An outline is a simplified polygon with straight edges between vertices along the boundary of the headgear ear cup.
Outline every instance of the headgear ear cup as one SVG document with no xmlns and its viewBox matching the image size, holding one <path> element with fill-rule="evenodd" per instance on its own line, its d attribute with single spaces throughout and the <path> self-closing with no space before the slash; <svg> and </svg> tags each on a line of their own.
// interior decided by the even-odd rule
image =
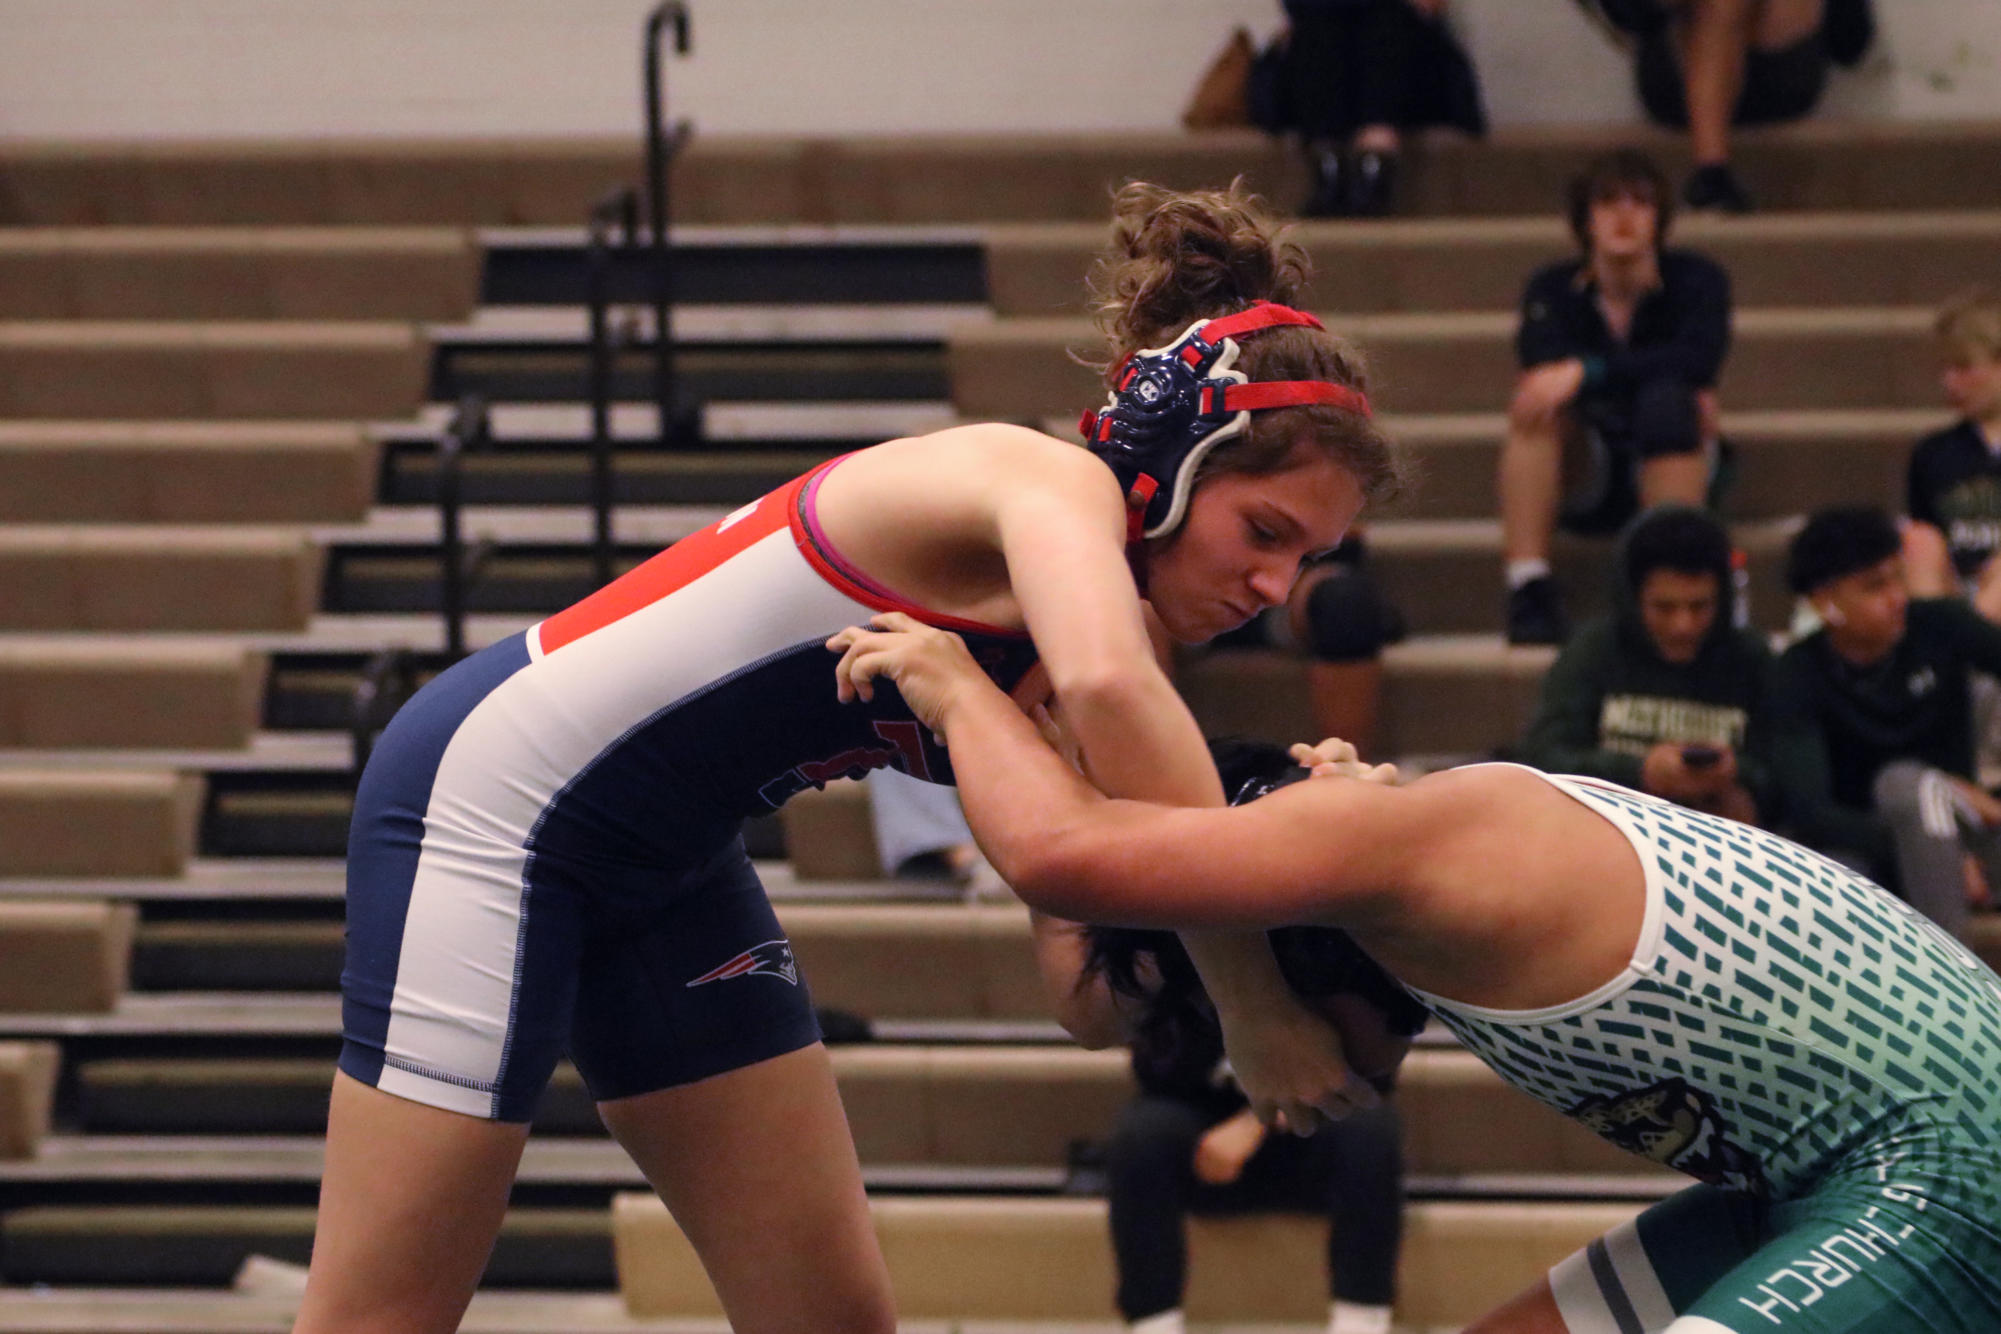
<svg viewBox="0 0 2001 1334">
<path fill-rule="evenodd" d="M 1266 301 L 1235 314 L 1195 322 L 1167 346 L 1136 352 L 1121 368 L 1114 388 L 1101 411 L 1086 414 L 1080 424 L 1088 447 L 1114 469 L 1135 513 L 1134 538 L 1163 536 L 1181 523 L 1201 460 L 1212 448 L 1247 428 L 1251 412 L 1314 403 L 1332 404 L 1367 416 L 1371 412 L 1366 396 L 1356 388 L 1327 381 L 1251 381 L 1233 367 L 1241 350 L 1234 339 L 1282 326 L 1324 327 L 1313 316 Z"/>
</svg>

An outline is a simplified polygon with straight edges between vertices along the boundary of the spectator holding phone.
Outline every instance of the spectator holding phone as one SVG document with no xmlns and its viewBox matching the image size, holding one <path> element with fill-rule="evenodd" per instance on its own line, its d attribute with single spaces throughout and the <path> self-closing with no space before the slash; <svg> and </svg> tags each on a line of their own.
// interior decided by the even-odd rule
<svg viewBox="0 0 2001 1334">
<path fill-rule="evenodd" d="M 1772 777 L 1761 753 L 1772 670 L 1770 655 L 1757 635 L 1736 626 L 1733 547 L 1724 526 L 1706 511 L 1688 506 L 1662 506 L 1642 514 L 1623 535 L 1618 549 L 1611 614 L 1582 626 L 1544 678 L 1540 708 L 1519 750 L 1520 758 L 1547 771 L 1600 777 L 1698 809 L 1752 824 L 1769 815 Z"/>
</svg>

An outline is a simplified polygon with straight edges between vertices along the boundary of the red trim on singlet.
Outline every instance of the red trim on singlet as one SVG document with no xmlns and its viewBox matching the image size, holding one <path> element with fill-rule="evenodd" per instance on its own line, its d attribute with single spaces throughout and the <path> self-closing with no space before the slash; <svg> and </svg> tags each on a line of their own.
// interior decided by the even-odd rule
<svg viewBox="0 0 2001 1334">
<path fill-rule="evenodd" d="M 994 626 L 932 611 L 880 585 L 841 558 L 824 533 L 819 531 L 813 510 L 816 488 L 830 470 L 853 455 L 843 455 L 827 462 L 786 488 L 786 511 L 798 549 L 810 565 L 836 589 L 852 599 L 877 610 L 902 612 L 928 625 L 957 632 L 1013 639 L 1028 639 L 1026 631 Z"/>
<path fill-rule="evenodd" d="M 741 518 L 724 520 L 679 540 L 604 588 L 541 622 L 538 635 L 540 651 L 545 655 L 646 607 L 708 574 L 762 539 L 787 527 L 792 497 L 808 480 L 803 476 L 759 500 Z"/>
<path fill-rule="evenodd" d="M 1025 632 L 944 615 L 918 605 L 875 583 L 841 559 L 824 536 L 812 532 L 812 491 L 831 468 L 849 455 L 828 462 L 759 499 L 749 508 L 680 540 L 604 588 L 541 622 L 536 632 L 539 650 L 545 655 L 639 611 L 717 569 L 764 538 L 789 528 L 797 547 L 810 566 L 835 589 L 862 604 L 881 611 L 901 611 L 929 625 L 958 632 L 1016 639 L 1028 638 Z"/>
</svg>

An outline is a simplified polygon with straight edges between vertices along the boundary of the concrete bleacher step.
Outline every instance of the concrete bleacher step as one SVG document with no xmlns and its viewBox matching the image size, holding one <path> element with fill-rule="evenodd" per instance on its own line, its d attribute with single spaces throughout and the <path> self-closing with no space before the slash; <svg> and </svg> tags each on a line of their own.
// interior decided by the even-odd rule
<svg viewBox="0 0 2001 1334">
<path fill-rule="evenodd" d="M 1453 635 L 1502 632 L 1505 602 L 1500 523 L 1495 519 L 1391 520 L 1369 526 L 1370 567 L 1385 596 L 1404 613 L 1413 633 Z M 1768 631 L 1784 630 L 1789 622 L 1794 600 L 1784 581 L 1785 548 L 1798 524 L 1793 519 L 1733 523 L 1730 531 L 1734 544 L 1747 555 L 1750 624 Z M 1551 544 L 1550 560 L 1568 609 L 1575 619 L 1603 613 L 1609 605 L 1614 545 L 1611 538 L 1590 538 L 1559 532 Z"/>
<path fill-rule="evenodd" d="M 1387 648 L 1376 752 L 1386 757 L 1483 755 L 1519 740 L 1533 716 L 1542 680 L 1556 652 L 1548 647 L 1509 647 L 1496 635 L 1420 636 Z M 1187 656 L 1177 670 L 1176 684 L 1206 734 L 1246 736 L 1287 744 L 1310 737 L 1315 729 L 1305 661 L 1295 656 L 1262 650 L 1225 649 Z"/>
<path fill-rule="evenodd" d="M 88 224 L 458 224 L 571 226 L 611 186 L 641 179 L 640 147 L 622 138 L 470 141 L 384 139 L 246 143 L 175 141 L 98 144 L 16 141 L 0 157 L 0 223 L 70 226 Z M 1293 145 L 1252 132 L 1121 131 L 1104 133 L 850 137 L 698 136 L 677 159 L 674 210 L 684 223 L 914 223 L 1104 219 L 1109 189 L 1133 176 L 1181 187 L 1224 184 L 1239 173 L 1287 207 L 1306 195 L 1306 167 Z M 2001 194 L 1989 168 L 2000 136 L 1990 124 L 1909 121 L 1861 126 L 1851 121 L 1811 121 L 1742 135 L 1733 155 L 1768 210 L 1994 207 Z M 1543 214 L 1554 211 L 1570 178 L 1594 154 L 1638 141 L 1656 153 L 1672 176 L 1687 165 L 1683 137 L 1625 126 L 1499 128 L 1481 143 L 1429 136 L 1408 145 L 1399 184 L 1402 211 L 1411 214 Z"/>
<path fill-rule="evenodd" d="M 1722 432 L 1735 449 L 1735 476 L 1721 504 L 1726 517 L 1761 519 L 1804 513 L 1830 504 L 1900 504 L 1911 446 L 1917 438 L 1944 425 L 1946 414 L 1930 408 L 1725 411 Z M 1418 470 L 1418 485 L 1384 511 L 1389 517 L 1427 519 L 1491 518 L 1497 511 L 1496 471 L 1506 428 L 1505 416 L 1497 412 L 1384 417 L 1384 429 L 1405 449 Z"/>
<path fill-rule="evenodd" d="M 0 1041 L 0 1161 L 33 1157 L 49 1129 L 61 1052 L 57 1044 L 46 1042 Z M 0 951 L 5 949 L 4 938 L 0 938 Z"/>
<path fill-rule="evenodd" d="M 309 1257 L 315 1210 L 309 1206 L 201 1205 L 77 1205 L 16 1208 L 0 1216 L 0 1247 L 8 1283 L 79 1285 L 140 1284 L 226 1286 L 247 1257 L 256 1254 L 303 1265 Z M 512 1208 L 505 1220 L 484 1280 L 494 1287 L 603 1288 L 614 1282 L 609 1220 L 604 1209 Z"/>
<path fill-rule="evenodd" d="M 969 226 L 842 226 L 806 228 L 782 224 L 698 225 L 682 225 L 674 229 L 674 288 L 679 306 L 800 305 L 916 305 L 955 302 L 984 303 L 987 294 L 983 229 Z M 477 235 L 485 254 L 480 300 L 491 305 L 578 304 L 589 280 L 590 257 L 585 227 L 480 229 Z M 606 288 L 611 300 L 649 302 L 652 258 L 643 250 L 612 252 L 607 265 Z"/>
<path fill-rule="evenodd" d="M 869 788 L 860 780 L 836 779 L 820 789 L 800 792 L 780 809 L 779 816 L 785 832 L 788 858 L 796 874 L 803 879 L 841 880 L 880 875 L 881 862 L 870 811 Z"/>
<path fill-rule="evenodd" d="M 303 629 L 318 604 L 322 552 L 300 528 L 99 525 L 13 525 L 0 528 L 0 630 L 65 631 L 270 631 Z"/>
<path fill-rule="evenodd" d="M 1124 1052 L 1087 1052 L 1072 1047 L 899 1044 L 859 1044 L 829 1049 L 861 1160 L 873 1166 L 1062 1168 L 1071 1142 L 1101 1136 L 1132 1091 Z M 305 1058 L 144 1057 L 79 1059 L 73 1069 L 77 1122 L 88 1135 L 217 1136 L 316 1135 L 324 1132 L 332 1062 Z M 533 1121 L 537 1135 L 603 1136 L 593 1104 L 575 1069 L 560 1065 Z"/>
<path fill-rule="evenodd" d="M 1740 308 L 1933 304 L 1955 292 L 1984 270 L 2001 238 L 2001 213 L 1989 211 L 1899 213 L 1771 213 L 1741 218 L 1699 214 L 1676 221 L 1672 244 L 1710 254 L 1731 272 L 1734 300 Z M 1372 221 L 1301 223 L 1292 235 L 1313 258 L 1311 296 L 1316 308 L 1346 314 L 1514 309 L 1530 272 L 1544 264 L 1576 255 L 1575 243 L 1552 198 L 1533 217 L 1408 219 L 1388 228 Z M 986 231 L 988 280 L 993 308 L 1003 317 L 1081 314 L 1087 309 L 1084 276 L 1108 238 L 1102 222 L 998 225 Z"/>
<path fill-rule="evenodd" d="M 107 637 L 96 640 L 0 639 L 0 749 L 109 748 L 233 748 L 247 745 L 258 721 L 267 669 L 267 657 L 239 644 L 159 643 L 136 637 Z"/>
<path fill-rule="evenodd" d="M 910 1319 L 1101 1320 L 1112 1318 L 1113 1273 L 1104 1201 L 1065 1198 L 879 1197 L 872 1200 L 876 1230 L 895 1287 L 899 1314 Z M 1613 1203 L 1428 1203 L 1406 1208 L 1397 1318 L 1414 1325 L 1465 1323 L 1527 1285 L 1558 1260 L 1637 1213 L 1637 1205 Z M 1325 1222 L 1301 1216 L 1267 1214 L 1191 1220 L 1188 1313 L 1196 1320 L 1307 1322 L 1326 1319 Z M 617 1196 L 612 1211 L 621 1289 L 632 1314 L 656 1317 L 715 1316 L 721 1311 L 691 1248 L 656 1196 L 631 1193 Z"/>
<path fill-rule="evenodd" d="M 477 302 L 481 252 L 468 230 L 452 228 L 81 227 L 0 229 L 0 319 L 445 320 L 464 318 Z"/>
<path fill-rule="evenodd" d="M 0 420 L 0 520 L 25 523 L 274 523 L 347 521 L 364 515 L 375 494 L 379 449 L 362 426 L 349 422 Z"/>
<path fill-rule="evenodd" d="M 142 419 L 400 418 L 411 414 L 423 397 L 430 351 L 418 325 L 392 322 L 15 320 L 0 323 L 0 416 L 21 418 Z"/>
<path fill-rule="evenodd" d="M 287 1334 L 294 1327 L 299 1299 L 279 1293 L 243 1293 L 228 1288 L 88 1287 L 0 1287 L 0 1334 Z M 653 1322 L 633 1318 L 613 1291 L 492 1290 L 475 1293 L 459 1329 L 465 1334 L 729 1334 L 722 1322 Z M 1023 1334 L 1022 1330 L 986 1329 L 937 1322 L 921 1325 L 903 1323 L 904 1334 Z M 1118 1334 L 1110 1325 L 1095 1329 L 1046 1330 L 1042 1334 Z M 1398 1334 L 1432 1334 L 1408 1329 Z"/>
<path fill-rule="evenodd" d="M 12 900 L 0 903 L 0 1012 L 19 1014 L 52 1013 L 104 1013 L 112 1010 L 127 989 L 137 913 L 134 905 L 83 900 L 69 901 Z"/>
<path fill-rule="evenodd" d="M 735 506 L 780 486 L 848 448 L 876 444 L 877 440 L 832 442 L 828 448 L 814 450 L 672 453 L 638 450 L 617 452 L 613 464 L 615 501 L 622 506 L 670 503 Z M 475 454 L 462 460 L 461 493 L 470 504 L 552 505 L 586 503 L 590 495 L 592 462 L 581 443 L 568 447 Z M 436 453 L 427 445 L 391 450 L 382 498 L 385 503 L 433 504 L 437 494 Z"/>
<path fill-rule="evenodd" d="M 66 769 L 11 769 L 0 771 L 0 876 L 173 876 L 184 870 L 194 849 L 205 784 L 199 775 L 167 771 Z"/>
<path fill-rule="evenodd" d="M 1938 401 L 1930 306 L 1857 306 L 1819 309 L 1791 308 L 1738 309 L 1721 391 L 1723 402 L 1734 410 L 1928 407 Z M 1512 343 L 1517 318 L 1510 312 L 1345 315 L 1321 311 L 1330 328 L 1355 340 L 1370 358 L 1373 399 L 1383 408 L 1400 413 L 1491 412 L 1507 404 L 1518 370 Z M 1032 317 L 963 326 L 952 336 L 948 356 L 954 406 L 968 417 L 1026 420 L 1074 413 L 1102 402 L 1105 392 L 1096 372 L 1073 357 L 1102 358 L 1102 342 L 1083 319 Z"/>
</svg>

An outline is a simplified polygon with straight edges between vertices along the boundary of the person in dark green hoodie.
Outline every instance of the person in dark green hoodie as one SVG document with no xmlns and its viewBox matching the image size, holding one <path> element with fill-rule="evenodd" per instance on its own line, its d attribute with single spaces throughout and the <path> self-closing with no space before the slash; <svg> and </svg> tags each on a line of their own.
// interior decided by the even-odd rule
<svg viewBox="0 0 2001 1334">
<path fill-rule="evenodd" d="M 1562 651 L 1544 679 L 1539 710 L 1517 753 L 1522 760 L 1548 772 L 1601 777 L 1693 808 L 1754 824 L 1769 815 L 1772 783 L 1762 752 L 1764 712 L 1770 693 L 1772 658 L 1759 636 L 1736 625 L 1732 543 L 1722 524 L 1705 510 L 1671 504 L 1646 511 L 1629 526 L 1618 545 L 1611 614 L 1585 625 Z"/>
</svg>

